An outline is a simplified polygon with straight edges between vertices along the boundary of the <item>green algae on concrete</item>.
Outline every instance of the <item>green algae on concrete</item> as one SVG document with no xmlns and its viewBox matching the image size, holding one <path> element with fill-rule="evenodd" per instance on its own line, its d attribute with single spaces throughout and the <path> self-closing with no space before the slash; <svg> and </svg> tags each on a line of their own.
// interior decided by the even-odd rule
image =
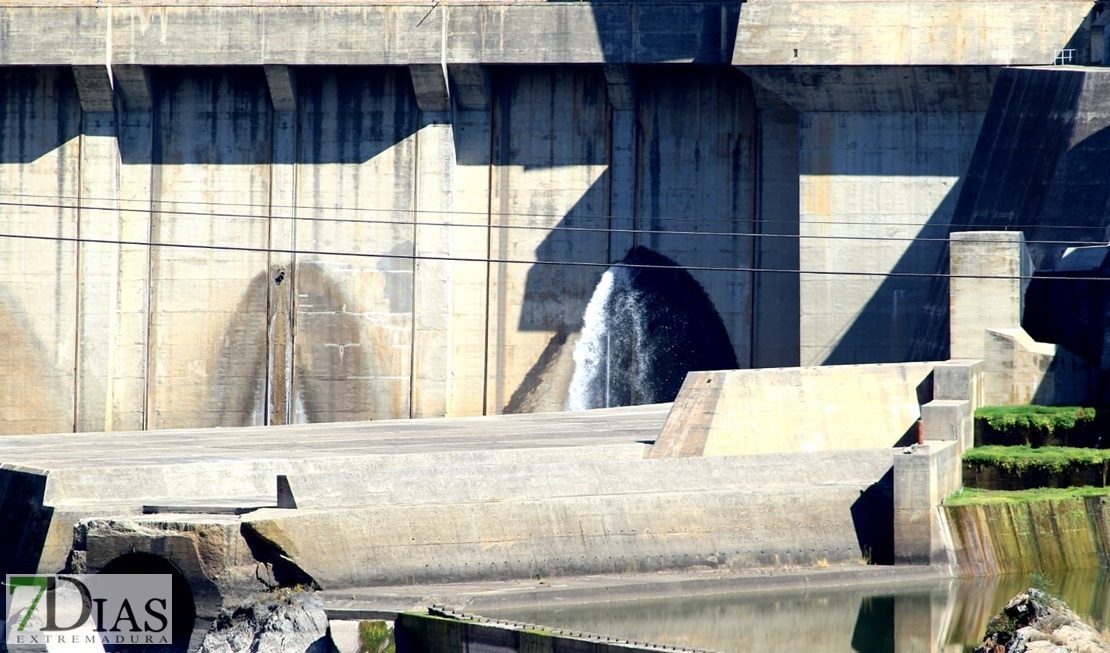
<svg viewBox="0 0 1110 653">
<path fill-rule="evenodd" d="M 1064 490 L 1040 490 L 1013 492 L 964 491 L 945 502 L 943 509 L 950 525 L 957 559 L 962 574 L 970 575 L 1072 569 L 1094 569 L 1106 564 L 1110 535 L 1107 531 L 1105 488 L 1071 488 Z"/>
</svg>

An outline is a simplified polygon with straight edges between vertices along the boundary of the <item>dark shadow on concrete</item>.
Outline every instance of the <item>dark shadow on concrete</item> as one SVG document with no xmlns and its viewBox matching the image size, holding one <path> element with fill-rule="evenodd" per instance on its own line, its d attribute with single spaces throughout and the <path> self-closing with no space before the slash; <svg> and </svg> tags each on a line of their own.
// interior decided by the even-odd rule
<svg viewBox="0 0 1110 653">
<path fill-rule="evenodd" d="M 851 648 L 856 653 L 895 653 L 895 608 L 896 596 L 864 596 L 861 601 L 851 641 Z"/>
<path fill-rule="evenodd" d="M 848 329 L 844 331 L 837 344 L 822 363 L 827 365 L 942 360 L 948 358 L 949 340 L 948 313 L 948 245 L 943 240 L 949 236 L 949 216 L 954 202 L 957 185 L 945 198 L 917 235 L 918 240 L 910 244 L 891 271 L 892 275 L 886 276 Z M 885 350 L 876 347 L 875 343 L 889 343 Z M 923 275 L 935 275 L 930 277 L 897 275 Z"/>
<path fill-rule="evenodd" d="M 0 113 L 0 163 L 30 163 L 52 152 L 80 134 L 81 118 L 80 104 L 73 75 L 69 67 L 17 67 L 0 67 Z M 45 198 L 35 198 L 29 201 L 41 203 Z M 5 197 L 4 201 L 12 201 L 11 197 Z"/>
<path fill-rule="evenodd" d="M 153 67 L 148 70 L 153 107 L 151 115 L 153 136 L 152 163 L 164 165 L 208 164 L 213 165 L 268 165 L 272 159 L 272 109 L 263 72 L 260 67 L 225 67 L 215 68 L 193 67 Z M 121 150 L 121 156 L 129 155 L 127 150 Z M 124 164 L 133 163 L 125 158 Z"/>
<path fill-rule="evenodd" d="M 860 550 L 871 565 L 894 565 L 894 530 L 893 517 L 894 513 L 893 468 L 890 468 L 882 478 L 861 492 L 860 496 L 852 505 L 850 510 Z"/>
<path fill-rule="evenodd" d="M 1084 71 L 1060 69 L 1004 69 L 998 78 L 969 166 L 962 179 L 920 231 L 920 238 L 947 238 L 952 231 L 1023 229 L 1028 240 L 1058 240 L 1079 239 L 1106 240 L 1104 230 L 1089 231 L 1066 228 L 1072 225 L 1107 225 L 1107 195 L 1110 185 L 1104 174 L 1106 155 L 1099 162 L 1097 153 L 1110 151 L 1102 136 L 1088 146 L 1074 146 L 1077 127 L 1087 129 L 1110 116 L 1110 100 L 1094 98 L 1091 89 L 1084 91 Z M 893 270 L 897 273 L 928 273 L 932 278 L 886 278 L 826 362 L 830 364 L 893 361 L 941 360 L 948 357 L 948 262 L 947 243 L 921 241 L 912 243 Z M 899 329 L 909 336 L 902 349 L 889 351 L 889 356 L 860 356 L 861 347 L 879 333 Z M 1063 245 L 1030 246 L 1035 263 L 1057 256 Z M 892 308 L 900 292 L 905 306 L 925 306 L 916 314 L 894 315 Z M 1110 81 L 1110 70 L 1098 76 Z M 1091 107 L 1081 109 L 1081 101 Z"/>
<path fill-rule="evenodd" d="M 696 63 L 727 64 L 731 61 L 741 7 L 740 3 L 692 2 L 683 3 L 610 2 L 591 2 L 605 60 L 612 63 L 665 63 L 677 61 L 692 61 Z"/>
<path fill-rule="evenodd" d="M 414 134 L 419 128 L 419 113 L 409 73 L 404 67 L 351 67 L 330 67 L 320 71 L 308 69 L 297 76 L 299 139 L 297 162 L 310 164 L 329 163 L 352 164 L 368 161 Z M 335 200 L 341 205 L 351 203 L 340 199 Z M 267 91 L 263 79 L 262 90 Z"/>
<path fill-rule="evenodd" d="M 14 470 L 0 470 L 0 513 L 8 526 L 0 530 L 0 579 L 4 579 L 8 574 L 27 573 L 37 573 L 41 554 L 53 516 L 53 508 L 43 504 L 47 479 L 46 475 Z M 43 573 L 54 573 L 62 570 L 47 569 Z"/>
<path fill-rule="evenodd" d="M 262 583 L 274 585 L 270 589 L 278 587 L 289 587 L 300 586 L 313 590 L 319 590 L 320 586 L 311 576 L 297 565 L 289 552 L 283 549 L 281 545 L 266 538 L 249 522 L 245 522 L 241 525 L 240 533 L 251 552 L 252 556 L 268 569 L 269 577 L 257 579 Z"/>
</svg>

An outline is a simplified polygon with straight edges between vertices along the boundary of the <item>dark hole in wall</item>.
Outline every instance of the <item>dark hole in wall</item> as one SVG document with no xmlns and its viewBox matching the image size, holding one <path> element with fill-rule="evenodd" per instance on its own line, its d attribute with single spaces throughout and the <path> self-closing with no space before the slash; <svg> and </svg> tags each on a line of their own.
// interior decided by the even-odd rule
<svg viewBox="0 0 1110 653">
<path fill-rule="evenodd" d="M 137 552 L 124 555 L 111 561 L 101 569 L 100 574 L 129 574 L 142 575 L 169 574 L 172 579 L 171 611 L 172 617 L 172 643 L 168 646 L 126 644 L 118 645 L 109 643 L 105 645 L 105 652 L 119 651 L 123 653 L 172 652 L 187 652 L 197 616 L 193 593 L 187 578 L 173 563 L 156 555 Z"/>
</svg>

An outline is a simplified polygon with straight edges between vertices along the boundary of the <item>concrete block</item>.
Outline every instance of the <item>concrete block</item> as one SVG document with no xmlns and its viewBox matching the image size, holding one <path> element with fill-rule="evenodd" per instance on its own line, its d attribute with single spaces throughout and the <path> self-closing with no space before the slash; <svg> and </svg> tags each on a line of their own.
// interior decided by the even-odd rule
<svg viewBox="0 0 1110 653">
<path fill-rule="evenodd" d="M 425 112 L 445 112 L 450 110 L 450 94 L 449 94 L 446 68 L 439 64 L 410 64 L 408 67 L 418 107 Z"/>
<path fill-rule="evenodd" d="M 998 232 L 975 231 L 952 233 L 950 248 L 950 354 L 953 358 L 986 359 L 986 329 L 1020 329 L 1024 305 L 1024 291 L 1032 274 L 1032 264 L 1021 232 Z"/>
<path fill-rule="evenodd" d="M 449 64 L 447 68 L 450 81 L 452 94 L 458 107 L 465 110 L 485 111 L 489 110 L 490 83 L 488 73 L 484 67 L 476 64 Z"/>
<path fill-rule="evenodd" d="M 896 564 L 947 564 L 951 556 L 951 542 L 946 529 L 939 516 L 938 507 L 945 498 L 959 489 L 961 480 L 959 469 L 961 448 L 958 441 L 928 440 L 926 446 L 915 447 L 907 453 L 895 453 L 894 458 L 894 554 Z"/>
<path fill-rule="evenodd" d="M 941 400 L 969 400 L 973 411 L 983 405 L 983 383 L 982 378 L 987 365 L 982 360 L 949 360 L 938 364 L 934 367 L 933 394 L 934 399 Z"/>
<path fill-rule="evenodd" d="M 886 64 L 908 66 L 979 64 L 983 65 L 1050 64 L 1061 45 L 1068 42 L 1086 17 L 1091 6 L 1085 2 L 1061 1 L 1045 4 L 1043 12 L 1030 12 L 1023 2 L 964 2 L 952 0 L 908 5 L 894 1 L 843 3 L 837 6 L 758 0 L 746 3 L 740 16 L 732 62 L 736 65 L 837 65 Z"/>
<path fill-rule="evenodd" d="M 82 111 L 87 113 L 102 112 L 109 113 L 114 111 L 114 95 L 110 70 L 107 66 L 72 66 L 73 72 L 76 83 L 81 104 Z"/>
<path fill-rule="evenodd" d="M 122 64 L 115 64 L 111 66 L 113 83 L 122 101 L 123 109 L 129 111 L 144 112 L 152 110 L 152 105 L 150 83 L 147 71 L 142 65 Z"/>
<path fill-rule="evenodd" d="M 263 67 L 271 101 L 275 111 L 296 111 L 296 87 L 292 72 L 289 66 L 277 65 L 270 64 Z"/>
<path fill-rule="evenodd" d="M 922 423 L 925 438 L 929 440 L 950 440 L 958 442 L 961 451 L 973 446 L 974 432 L 972 403 L 968 400 L 936 399 L 922 406 Z"/>
</svg>

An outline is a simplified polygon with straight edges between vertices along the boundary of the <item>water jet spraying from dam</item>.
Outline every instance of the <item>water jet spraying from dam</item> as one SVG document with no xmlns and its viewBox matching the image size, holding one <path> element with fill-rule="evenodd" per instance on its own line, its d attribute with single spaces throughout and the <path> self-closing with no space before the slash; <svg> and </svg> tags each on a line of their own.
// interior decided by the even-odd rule
<svg viewBox="0 0 1110 653">
<path fill-rule="evenodd" d="M 566 408 L 570 410 L 646 404 L 673 401 L 688 371 L 737 368 L 738 363 L 723 322 L 705 291 L 693 277 L 669 258 L 642 246 L 637 246 L 618 264 L 608 269 L 601 278 L 586 308 L 581 336 L 574 350 L 575 370 L 570 383 Z"/>
</svg>

